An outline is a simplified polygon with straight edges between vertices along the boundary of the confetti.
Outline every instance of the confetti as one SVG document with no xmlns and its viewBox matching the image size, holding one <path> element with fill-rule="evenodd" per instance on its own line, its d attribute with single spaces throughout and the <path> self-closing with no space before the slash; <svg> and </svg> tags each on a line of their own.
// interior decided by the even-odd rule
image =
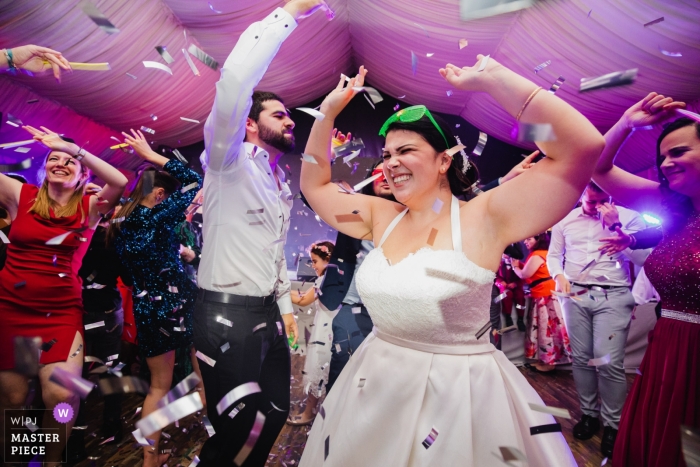
<svg viewBox="0 0 700 467">
<path fill-rule="evenodd" d="M 549 93 L 554 94 L 557 92 L 565 80 L 564 76 L 559 76 L 555 82 L 553 83 L 548 91 Z"/>
<path fill-rule="evenodd" d="M 333 150 L 335 157 L 343 157 L 365 148 L 365 146 L 362 139 L 358 138 L 353 138 L 353 140 L 345 142 L 345 143 L 334 148 Z"/>
<path fill-rule="evenodd" d="M 26 285 L 26 281 L 21 281 L 14 284 L 14 288 L 18 288 L 22 287 Z"/>
<path fill-rule="evenodd" d="M 229 413 L 229 418 L 233 418 L 245 407 L 245 403 L 241 402 Z"/>
<path fill-rule="evenodd" d="M 189 53 L 202 62 L 202 63 L 215 71 L 218 70 L 219 64 L 214 58 L 207 54 L 203 51 L 193 44 L 191 44 L 188 49 Z"/>
<path fill-rule="evenodd" d="M 425 34 L 427 36 L 425 37 L 430 37 L 428 32 L 425 27 L 415 22 L 413 22 L 413 24 L 421 28 Z"/>
<path fill-rule="evenodd" d="M 349 155 L 344 157 L 343 159 L 343 163 L 344 163 L 349 166 L 350 166 L 349 162 L 360 154 L 360 150 L 356 150 Z"/>
<path fill-rule="evenodd" d="M 472 153 L 473 156 L 481 156 L 482 153 L 484 149 L 488 139 L 488 135 L 484 132 L 479 131 L 479 138 L 477 144 L 473 150 Z"/>
<path fill-rule="evenodd" d="M 227 342 L 220 347 L 221 353 L 225 353 L 226 351 L 230 349 L 230 344 L 231 343 Z"/>
<path fill-rule="evenodd" d="M 363 307 L 352 307 L 351 312 L 352 310 L 352 314 L 361 314 L 362 308 Z"/>
<path fill-rule="evenodd" d="M 34 337 L 14 336 L 14 354 L 15 364 L 13 371 L 26 376 L 33 376 L 38 374 L 40 349 L 42 342 L 40 337 Z"/>
<path fill-rule="evenodd" d="M 513 325 L 509 326 L 500 330 L 498 330 L 498 334 L 502 335 L 515 330 L 517 329 L 517 327 L 516 325 Z"/>
<path fill-rule="evenodd" d="M 360 378 L 358 382 L 358 388 L 362 388 L 364 387 L 366 382 L 366 378 Z"/>
<path fill-rule="evenodd" d="M 489 320 L 475 335 L 475 336 L 477 340 L 486 333 L 491 326 L 491 324 Z"/>
<path fill-rule="evenodd" d="M 366 86 L 356 86 L 351 89 L 360 92 L 364 91 L 368 94 L 372 102 L 372 103 L 376 104 L 384 100 L 380 93 L 376 89 L 372 87 Z"/>
<path fill-rule="evenodd" d="M 294 110 L 298 110 L 308 114 L 312 116 L 318 120 L 321 121 L 325 118 L 325 115 L 319 111 L 315 109 L 306 107 L 299 107 Z"/>
<path fill-rule="evenodd" d="M 32 144 L 36 142 L 36 140 L 31 139 L 33 140 L 24 140 L 20 141 L 1 144 L 0 143 L 0 148 L 4 149 L 8 149 L 16 147 L 21 146 Z"/>
<path fill-rule="evenodd" d="M 43 352 L 47 352 L 50 351 L 50 350 L 57 341 L 57 339 L 53 338 L 51 341 L 44 343 L 41 344 L 41 349 Z"/>
<path fill-rule="evenodd" d="M 483 71 L 486 67 L 490 58 L 490 55 L 484 56 L 477 70 L 477 72 L 479 72 Z"/>
<path fill-rule="evenodd" d="M 202 402 L 199 393 L 195 393 L 185 396 L 170 404 L 153 412 L 136 423 L 136 426 L 144 436 L 149 436 L 154 433 L 161 430 L 174 422 L 203 408 Z"/>
<path fill-rule="evenodd" d="M 223 324 L 229 327 L 232 327 L 233 323 L 233 322 L 220 316 L 219 315 L 216 319 L 216 322 Z"/>
<path fill-rule="evenodd" d="M 134 75 L 130 73 L 125 73 L 126 75 L 135 80 L 138 78 Z"/>
<path fill-rule="evenodd" d="M 258 208 L 260 209 L 247 210 L 246 214 L 260 214 L 264 213 L 264 208 Z"/>
<path fill-rule="evenodd" d="M 537 73 L 543 69 L 551 64 L 551 60 L 548 60 L 540 64 L 534 68 L 534 72 Z"/>
<path fill-rule="evenodd" d="M 568 293 L 556 291 L 552 291 L 551 294 L 558 297 L 567 298 L 573 298 L 584 294 L 588 291 L 584 289 L 577 292 L 570 292 Z"/>
<path fill-rule="evenodd" d="M 684 116 L 692 119 L 696 121 L 696 122 L 700 122 L 700 114 L 695 113 L 684 109 L 675 109 L 676 111 L 677 112 Z"/>
<path fill-rule="evenodd" d="M 511 131 L 511 139 L 516 140 L 519 142 L 543 142 L 556 140 L 552 125 L 548 123 L 533 124 L 529 123 L 518 122 L 513 127 Z"/>
<path fill-rule="evenodd" d="M 145 126 L 141 126 L 140 129 L 140 130 L 151 134 L 155 134 L 155 130 L 154 130 L 150 128 Z"/>
<path fill-rule="evenodd" d="M 110 22 L 104 14 L 94 5 L 89 1 L 85 0 L 81 2 L 80 6 L 83 12 L 98 26 L 107 34 L 115 34 L 120 32 L 120 30 Z"/>
<path fill-rule="evenodd" d="M 191 58 L 190 55 L 186 49 L 181 49 L 184 56 L 191 70 L 195 76 L 200 76 L 200 74 L 197 68 Z"/>
<path fill-rule="evenodd" d="M 364 221 L 360 215 L 354 214 L 345 214 L 341 215 L 337 215 L 335 216 L 336 222 L 340 223 L 359 222 L 364 222 Z"/>
<path fill-rule="evenodd" d="M 517 461 L 527 461 L 526 456 L 518 449 L 514 447 L 500 447 L 499 445 L 499 449 L 504 462 Z"/>
<path fill-rule="evenodd" d="M 398 111 L 400 107 L 400 104 L 397 103 L 393 108 L 394 111 Z"/>
<path fill-rule="evenodd" d="M 39 101 L 39 99 L 31 99 L 27 101 L 27 104 L 31 104 L 35 103 Z"/>
<path fill-rule="evenodd" d="M 78 347 L 75 352 L 73 352 L 70 356 L 70 358 L 73 358 L 77 356 L 81 351 L 83 347 L 82 342 Z"/>
<path fill-rule="evenodd" d="M 455 146 L 447 150 L 446 149 L 446 154 L 451 157 L 453 157 L 456 153 L 461 151 L 465 149 L 466 148 L 463 144 L 459 144 Z"/>
<path fill-rule="evenodd" d="M 664 55 L 671 57 L 682 57 L 682 53 L 678 52 L 672 52 L 662 49 L 659 46 L 659 51 Z"/>
<path fill-rule="evenodd" d="M 441 211 L 444 204 L 445 203 L 438 198 L 437 197 L 432 207 L 432 209 L 435 213 L 439 214 Z"/>
<path fill-rule="evenodd" d="M 418 59 L 417 55 L 412 51 L 411 52 L 411 67 L 413 76 L 416 76 L 417 73 Z"/>
<path fill-rule="evenodd" d="M 111 67 L 109 63 L 103 62 L 105 63 L 84 63 L 68 62 L 73 70 L 88 71 L 110 71 Z"/>
<path fill-rule="evenodd" d="M 588 363 L 588 366 L 596 366 L 596 367 L 610 364 L 611 360 L 610 354 L 606 354 L 605 356 L 596 358 L 590 359 Z"/>
<path fill-rule="evenodd" d="M 0 239 L 3 243 L 8 244 L 10 244 L 10 240 L 9 239 L 6 235 L 5 233 L 0 230 Z"/>
<path fill-rule="evenodd" d="M 68 390 L 78 395 L 81 399 L 85 399 L 95 386 L 93 383 L 69 372 L 59 367 L 55 367 L 50 376 L 51 381 Z"/>
<path fill-rule="evenodd" d="M 366 179 L 360 182 L 353 187 L 353 191 L 358 192 L 365 186 L 373 182 L 379 178 L 384 176 L 384 174 L 382 173 L 378 173 L 373 176 Z"/>
<path fill-rule="evenodd" d="M 530 427 L 530 434 L 533 435 L 556 432 L 561 432 L 561 424 L 557 423 L 549 424 L 532 427 Z"/>
<path fill-rule="evenodd" d="M 154 440 L 146 439 L 138 428 L 132 432 L 132 434 L 137 443 L 141 446 L 152 446 L 156 443 L 155 442 Z"/>
<path fill-rule="evenodd" d="M 24 425 L 26 427 L 33 433 L 37 430 L 38 430 L 38 427 L 31 422 L 28 418 Z"/>
<path fill-rule="evenodd" d="M 447 90 L 446 93 L 447 96 L 450 97 L 453 95 L 453 91 L 451 90 Z"/>
<path fill-rule="evenodd" d="M 219 14 L 223 13 L 222 11 L 218 10 L 216 10 L 213 6 L 211 2 L 208 2 L 209 8 L 215 13 Z"/>
<path fill-rule="evenodd" d="M 638 68 L 613 72 L 598 77 L 588 78 L 581 78 L 579 92 L 589 91 L 595 89 L 604 88 L 622 85 L 631 84 L 637 79 Z"/>
<path fill-rule="evenodd" d="M 697 428 L 684 425 L 681 425 L 681 442 L 684 458 L 688 467 L 700 465 L 700 430 Z"/>
<path fill-rule="evenodd" d="M 652 25 L 657 24 L 664 21 L 664 17 L 663 16 L 658 18 L 644 24 L 644 27 L 647 27 Z"/>
<path fill-rule="evenodd" d="M 145 68 L 153 68 L 158 69 L 167 73 L 171 75 L 173 74 L 171 69 L 167 66 L 163 64 L 157 62 L 151 61 L 144 61 L 142 62 Z"/>
<path fill-rule="evenodd" d="M 0 164 L 0 172 L 15 172 L 23 170 L 30 168 L 32 164 L 31 159 L 26 159 L 19 163 L 9 164 Z"/>
<path fill-rule="evenodd" d="M 183 193 L 187 192 L 193 189 L 198 189 L 200 185 L 199 184 L 198 182 L 194 182 L 182 188 L 180 191 Z"/>
<path fill-rule="evenodd" d="M 529 406 L 531 410 L 544 413 L 547 413 L 560 418 L 571 419 L 571 416 L 568 410 L 563 408 L 550 407 L 542 405 L 530 403 L 529 402 Z"/>
<path fill-rule="evenodd" d="M 109 147 L 109 149 L 114 150 L 123 148 L 131 146 L 127 143 L 119 143 L 121 144 L 114 145 Z"/>
<path fill-rule="evenodd" d="M 432 228 L 429 234 L 429 236 L 427 240 L 427 244 L 431 246 L 433 246 L 435 240 L 438 233 L 438 230 L 434 228 Z"/>
<path fill-rule="evenodd" d="M 85 325 L 84 328 L 85 330 L 89 330 L 105 326 L 105 321 L 98 321 L 100 322 L 96 322 Z"/>
<path fill-rule="evenodd" d="M 99 389 L 103 395 L 107 395 L 121 393 L 133 393 L 148 394 L 149 390 L 149 385 L 142 379 L 132 376 L 125 376 L 117 378 L 110 378 L 100 379 L 98 382 Z"/>
<path fill-rule="evenodd" d="M 437 429 L 433 426 L 429 434 L 422 443 L 423 447 L 427 449 L 432 446 L 432 445 L 435 441 L 439 433 Z"/>
<path fill-rule="evenodd" d="M 157 403 L 157 407 L 160 408 L 165 406 L 171 403 L 187 394 L 197 386 L 202 381 L 195 372 L 193 372 L 181 381 L 162 398 Z"/>
<path fill-rule="evenodd" d="M 325 440 L 324 443 L 324 461 L 326 460 L 329 454 L 330 436 L 331 435 L 328 435 Z"/>
<path fill-rule="evenodd" d="M 234 463 L 239 466 L 243 464 L 249 455 L 256 443 L 264 426 L 265 420 L 265 416 L 258 410 L 254 424 L 244 445 L 235 457 L 234 459 Z"/>
<path fill-rule="evenodd" d="M 215 367 L 216 361 L 205 355 L 199 351 L 196 351 L 196 357 L 210 365 L 211 367 Z"/>
<path fill-rule="evenodd" d="M 220 415 L 229 407 L 239 400 L 249 395 L 262 392 L 257 382 L 249 382 L 238 386 L 226 394 L 218 403 L 216 407 L 218 414 Z"/>
</svg>

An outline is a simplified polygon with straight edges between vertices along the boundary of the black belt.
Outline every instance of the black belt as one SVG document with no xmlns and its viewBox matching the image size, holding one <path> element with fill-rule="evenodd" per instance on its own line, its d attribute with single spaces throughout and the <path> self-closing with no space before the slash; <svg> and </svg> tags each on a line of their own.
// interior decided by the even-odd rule
<svg viewBox="0 0 700 467">
<path fill-rule="evenodd" d="M 207 290 L 203 289 L 199 289 L 198 296 L 199 300 L 218 303 L 245 306 L 267 306 L 273 304 L 275 301 L 275 295 L 273 294 L 265 297 L 247 296 L 243 296 L 226 293 Z"/>
<path fill-rule="evenodd" d="M 609 285 L 587 284 L 582 284 L 574 282 L 572 282 L 572 286 L 573 285 L 591 290 L 593 287 L 597 287 L 606 290 L 615 289 L 613 288 L 627 287 L 625 286 L 613 286 Z"/>
<path fill-rule="evenodd" d="M 543 278 L 542 278 L 532 281 L 529 285 L 530 289 L 531 289 L 540 284 L 546 281 L 553 280 L 552 277 L 548 277 L 550 276 Z"/>
</svg>

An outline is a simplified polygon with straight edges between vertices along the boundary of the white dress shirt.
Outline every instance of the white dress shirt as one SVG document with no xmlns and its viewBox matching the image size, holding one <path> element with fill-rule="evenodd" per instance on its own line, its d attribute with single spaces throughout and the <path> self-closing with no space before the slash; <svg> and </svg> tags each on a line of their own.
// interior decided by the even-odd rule
<svg viewBox="0 0 700 467">
<path fill-rule="evenodd" d="M 572 211 L 552 228 L 550 247 L 547 256 L 547 266 L 552 277 L 562 274 L 570 281 L 589 285 L 630 286 L 629 261 L 641 266 L 651 250 L 634 250 L 626 249 L 612 256 L 601 255 L 598 248 L 604 244 L 598 241 L 602 238 L 617 235 L 604 226 L 600 219 L 586 215 L 581 206 Z M 617 206 L 620 222 L 625 233 L 640 231 L 647 227 L 638 212 Z M 582 273 L 583 268 L 596 259 L 595 264 Z"/>
<path fill-rule="evenodd" d="M 268 163 L 269 155 L 265 150 L 245 141 L 245 123 L 252 105 L 252 94 L 283 42 L 297 26 L 295 19 L 280 7 L 261 21 L 254 23 L 245 30 L 221 70 L 222 77 L 217 83 L 214 105 L 204 127 L 205 150 L 201 157 L 202 164 L 206 171 L 204 181 L 203 246 L 198 275 L 198 286 L 203 289 L 247 296 L 265 296 L 275 293 L 281 314 L 292 313 L 292 306 L 284 250 L 293 199 L 282 170 L 278 166 L 276 172 L 281 189 Z"/>
</svg>

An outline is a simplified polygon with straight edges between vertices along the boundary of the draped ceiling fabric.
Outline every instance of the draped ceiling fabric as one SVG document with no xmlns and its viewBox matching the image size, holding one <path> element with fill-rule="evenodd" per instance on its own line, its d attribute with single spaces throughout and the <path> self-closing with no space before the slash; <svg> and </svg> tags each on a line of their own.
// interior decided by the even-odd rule
<svg viewBox="0 0 700 467">
<path fill-rule="evenodd" d="M 423 103 L 436 110 L 459 115 L 490 135 L 509 142 L 513 120 L 486 95 L 451 90 L 436 70 L 446 63 L 473 65 L 477 53 L 487 54 L 547 89 L 560 75 L 566 79 L 556 95 L 580 110 L 604 133 L 629 106 L 653 90 L 690 103 L 691 110 L 700 111 L 700 5 L 697 0 L 652 1 L 648 0 L 543 0 L 528 9 L 466 22 L 459 19 L 459 0 L 327 0 L 337 17 L 329 23 L 321 12 L 301 21 L 297 30 L 288 38 L 259 87 L 279 93 L 291 109 L 326 94 L 337 82 L 339 75 L 363 63 L 370 71 L 368 82 L 382 91 L 411 104 Z M 283 3 L 273 0 L 92 0 L 121 32 L 107 35 L 82 12 L 79 0 L 0 0 L 0 48 L 33 43 L 58 49 L 72 62 L 110 62 L 110 72 L 74 71 L 57 84 L 52 77 L 0 76 L 0 112 L 4 114 L 0 132 L 0 143 L 26 138 L 22 132 L 4 123 L 8 113 L 31 125 L 43 124 L 87 143 L 87 148 L 129 169 L 135 162 L 122 154 L 109 154 L 110 138 L 131 127 L 147 126 L 157 131 L 149 140 L 176 148 L 202 140 L 202 126 L 211 108 L 218 73 L 194 59 L 201 76 L 194 76 L 180 51 L 194 43 L 222 64 L 243 30 Z M 661 129 L 634 132 L 617 159 L 624 168 L 641 173 L 654 164 L 654 142 Z M 633 85 L 578 93 L 579 79 L 638 67 L 639 77 Z M 164 45 L 176 61 L 170 65 L 174 75 L 142 66 L 144 59 L 165 63 L 154 48 Z M 533 68 L 549 59 L 551 64 L 536 74 Z M 663 15 L 664 21 L 644 28 L 644 24 Z M 665 56 L 660 50 L 681 53 L 682 57 Z M 412 69 L 411 52 L 417 57 L 416 74 Z M 460 50 L 458 40 L 467 39 L 468 46 Z M 182 121 L 180 117 L 200 120 L 199 124 Z"/>
</svg>

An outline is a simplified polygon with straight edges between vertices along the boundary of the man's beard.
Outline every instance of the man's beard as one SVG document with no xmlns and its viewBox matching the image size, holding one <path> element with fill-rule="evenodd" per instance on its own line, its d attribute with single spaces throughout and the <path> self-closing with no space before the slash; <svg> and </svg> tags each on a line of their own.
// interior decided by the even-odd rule
<svg viewBox="0 0 700 467">
<path fill-rule="evenodd" d="M 283 131 L 277 132 L 259 123 L 258 126 L 260 139 L 268 145 L 284 153 L 288 153 L 294 150 L 295 146 L 295 139 L 291 129 L 288 134 Z M 284 135 L 290 134 L 289 138 Z"/>
</svg>

